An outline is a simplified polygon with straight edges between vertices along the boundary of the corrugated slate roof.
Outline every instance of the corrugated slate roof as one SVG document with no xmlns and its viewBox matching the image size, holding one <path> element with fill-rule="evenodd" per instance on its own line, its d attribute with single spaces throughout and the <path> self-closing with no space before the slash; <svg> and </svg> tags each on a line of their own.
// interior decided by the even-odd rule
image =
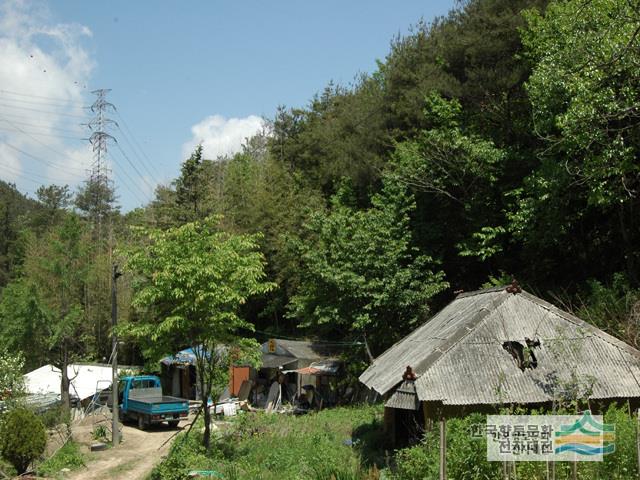
<svg viewBox="0 0 640 480">
<path fill-rule="evenodd" d="M 420 402 L 417 396 L 415 382 L 410 380 L 406 380 L 400 385 L 386 403 L 385 406 L 387 407 L 417 411 L 420 407 Z"/>
<path fill-rule="evenodd" d="M 273 355 L 294 357 L 296 359 L 301 359 L 315 361 L 336 357 L 341 353 L 342 349 L 339 345 L 316 343 L 309 341 L 277 339 L 271 339 L 275 347 L 275 352 L 269 352 L 269 341 L 262 344 L 261 348 L 263 353 L 269 353 Z"/>
<path fill-rule="evenodd" d="M 363 383 L 384 394 L 401 382 L 403 370 L 410 364 L 419 377 L 416 383 L 416 391 L 420 401 L 441 401 L 448 405 L 514 403 L 533 403 L 549 401 L 576 379 L 583 391 L 590 391 L 589 398 L 617 398 L 640 397 L 640 352 L 589 324 L 526 292 L 511 294 L 500 288 L 460 296 L 428 322 L 379 357 L 360 378 Z M 520 369 L 511 354 L 503 348 L 504 341 L 515 341 L 525 344 L 525 338 L 540 340 L 541 345 L 533 350 L 537 360 L 537 368 Z"/>
<path fill-rule="evenodd" d="M 506 299 L 506 292 L 501 288 L 487 290 L 482 294 L 465 294 L 459 296 L 431 319 L 403 339 L 398 342 L 376 359 L 373 363 L 360 377 L 361 382 L 381 394 L 385 394 L 402 381 L 402 375 L 407 366 L 411 366 L 416 374 L 422 374 L 429 365 L 445 351 L 450 343 L 466 333 L 498 304 Z"/>
</svg>

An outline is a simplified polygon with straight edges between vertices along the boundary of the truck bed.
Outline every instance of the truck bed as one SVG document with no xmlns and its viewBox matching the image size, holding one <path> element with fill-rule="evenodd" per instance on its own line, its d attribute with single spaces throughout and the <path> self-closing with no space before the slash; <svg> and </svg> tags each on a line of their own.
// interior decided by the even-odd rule
<svg viewBox="0 0 640 480">
<path fill-rule="evenodd" d="M 179 414 L 184 412 L 188 413 L 189 405 L 188 400 L 171 396 L 162 395 L 160 388 L 143 388 L 130 391 L 128 402 L 128 410 L 153 415 Z"/>
<path fill-rule="evenodd" d="M 138 398 L 130 399 L 137 402 L 146 403 L 158 404 L 175 403 L 181 403 L 185 402 L 185 399 L 169 396 L 162 396 L 160 397 Z"/>
</svg>

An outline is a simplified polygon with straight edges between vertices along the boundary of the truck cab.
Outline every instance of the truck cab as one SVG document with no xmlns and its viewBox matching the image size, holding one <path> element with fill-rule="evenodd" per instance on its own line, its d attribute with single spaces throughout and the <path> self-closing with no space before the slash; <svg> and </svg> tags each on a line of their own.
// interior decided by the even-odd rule
<svg viewBox="0 0 640 480">
<path fill-rule="evenodd" d="M 188 400 L 180 398 L 163 395 L 159 377 L 151 375 L 141 375 L 124 377 L 120 379 L 118 384 L 119 412 L 121 421 L 132 420 L 137 421 L 139 429 L 146 429 L 152 424 L 167 422 L 170 427 L 176 427 L 180 420 L 188 416 L 189 408 Z"/>
</svg>

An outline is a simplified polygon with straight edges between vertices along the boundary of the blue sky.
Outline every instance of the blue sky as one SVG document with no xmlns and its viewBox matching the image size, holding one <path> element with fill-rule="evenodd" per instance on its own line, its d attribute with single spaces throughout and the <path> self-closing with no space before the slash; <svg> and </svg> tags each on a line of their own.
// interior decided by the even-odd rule
<svg viewBox="0 0 640 480">
<path fill-rule="evenodd" d="M 423 1 L 405 0 L 396 2 L 373 0 L 329 1 L 198 1 L 184 2 L 118 1 L 100 2 L 73 0 L 50 2 L 0 0 L 0 178 L 15 182 L 21 190 L 32 194 L 39 183 L 68 183 L 75 187 L 91 163 L 86 128 L 77 125 L 89 119 L 85 106 L 92 102 L 91 89 L 111 88 L 108 99 L 116 105 L 119 115 L 111 115 L 121 126 L 111 132 L 118 139 L 120 148 L 112 146 L 109 160 L 122 206 L 125 211 L 148 201 L 157 182 L 168 182 L 177 175 L 181 161 L 195 143 L 203 142 L 208 157 L 236 151 L 242 139 L 260 127 L 260 117 L 272 117 L 278 105 L 303 106 L 330 81 L 348 85 L 359 72 L 372 72 L 389 51 L 390 40 L 423 18 L 428 21 L 451 10 L 454 0 Z"/>
</svg>

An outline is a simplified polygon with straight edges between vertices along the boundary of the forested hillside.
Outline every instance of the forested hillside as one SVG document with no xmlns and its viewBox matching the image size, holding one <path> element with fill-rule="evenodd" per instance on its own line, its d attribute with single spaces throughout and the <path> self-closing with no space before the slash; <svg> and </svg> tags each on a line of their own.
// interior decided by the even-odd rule
<svg viewBox="0 0 640 480">
<path fill-rule="evenodd" d="M 73 195 L 64 187 L 42 187 L 35 200 L 25 198 L 10 185 L 0 184 L 0 288 L 0 338 L 3 346 L 27 353 L 27 367 L 76 359 L 104 360 L 112 350 L 109 335 L 111 266 L 123 251 L 140 241 L 130 227 L 166 229 L 220 214 L 220 229 L 230 233 L 259 233 L 258 242 L 266 260 L 267 280 L 276 286 L 244 303 L 242 315 L 255 326 L 259 341 L 270 335 L 365 343 L 374 357 L 453 297 L 454 292 L 517 279 L 527 289 L 571 309 L 602 328 L 639 348 L 640 178 L 640 2 L 624 0 L 469 0 L 443 19 L 417 24 L 409 35 L 393 39 L 387 57 L 379 61 L 377 70 L 346 85 L 329 84 L 305 106 L 280 107 L 263 133 L 247 140 L 242 152 L 227 158 L 205 159 L 200 147 L 184 162 L 176 181 L 159 188 L 148 207 L 123 214 L 116 207 L 113 192 L 95 191 L 90 183 Z M 130 307 L 135 278 L 126 274 L 119 283 L 120 322 L 139 322 L 141 313 Z M 139 363 L 144 347 L 134 342 L 126 344 L 120 362 Z M 367 348 L 354 353 L 365 361 Z"/>
</svg>

